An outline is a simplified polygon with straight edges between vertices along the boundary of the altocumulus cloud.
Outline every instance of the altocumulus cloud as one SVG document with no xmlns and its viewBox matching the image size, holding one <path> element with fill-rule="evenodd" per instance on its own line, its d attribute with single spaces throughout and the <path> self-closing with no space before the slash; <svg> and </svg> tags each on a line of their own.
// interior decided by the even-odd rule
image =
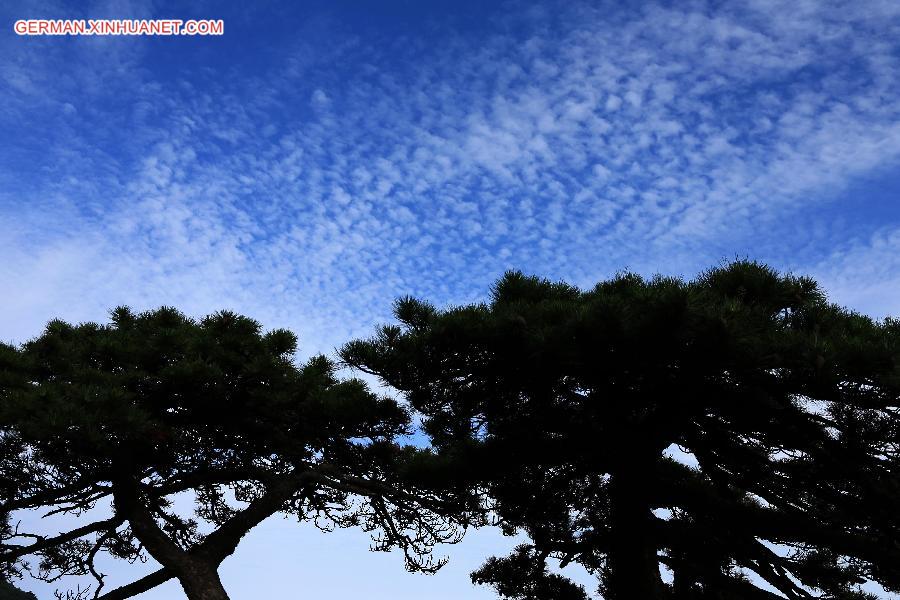
<svg viewBox="0 0 900 600">
<path fill-rule="evenodd" d="M 308 16 L 297 35 L 268 38 L 269 61 L 187 62 L 176 71 L 160 62 L 190 50 L 190 41 L 118 39 L 5 39 L 0 116 L 6 159 L 0 165 L 0 273 L 5 289 L 0 325 L 4 339 L 25 339 L 49 318 L 100 319 L 117 303 L 143 308 L 168 303 L 197 315 L 227 306 L 300 332 L 306 352 L 330 350 L 351 335 L 364 335 L 387 314 L 392 298 L 408 292 L 445 303 L 475 300 L 504 269 L 515 268 L 589 284 L 620 269 L 693 275 L 698 269 L 739 254 L 820 276 L 838 300 L 879 315 L 900 310 L 900 224 L 889 206 L 897 187 L 871 207 L 859 182 L 895 171 L 900 160 L 899 60 L 900 4 L 892 1 L 824 2 L 757 0 L 744 3 L 640 3 L 627 9 L 615 3 L 506 4 L 470 30 L 429 21 L 396 33 L 346 24 L 329 14 Z M 205 42 L 227 48 L 248 24 L 237 15 L 226 21 L 226 36 Z M 132 12 L 158 16 L 153 6 L 134 6 Z"/>
<path fill-rule="evenodd" d="M 227 307 L 300 332 L 304 353 L 325 352 L 387 318 L 391 298 L 412 292 L 443 304 L 476 300 L 505 268 L 515 268 L 588 285 L 621 269 L 689 275 L 722 259 L 746 255 L 819 277 L 838 301 L 879 316 L 900 313 L 900 81 L 900 4 L 894 0 L 701 2 L 508 2 L 475 11 L 469 6 L 423 14 L 419 2 L 389 14 L 400 2 L 383 2 L 371 15 L 337 0 L 249 8 L 126 1 L 74 5 L 50 0 L 0 8 L 3 24 L 19 18 L 224 18 L 225 36 L 211 39 L 18 38 L 5 29 L 0 41 L 0 339 L 21 341 L 36 334 L 49 317 L 102 320 L 117 303 L 146 308 L 168 303 L 196 315 Z M 491 590 L 471 588 L 466 572 L 513 543 L 486 529 L 470 536 L 435 582 L 402 576 L 397 557 L 368 556 L 366 536 L 349 531 L 322 537 L 269 521 L 245 543 L 224 574 L 228 587 L 249 597 L 282 595 L 301 578 L 309 595 L 384 598 L 491 598 Z M 129 568 L 109 565 L 117 584 L 131 580 Z M 170 585 L 147 595 L 165 599 L 178 592 Z"/>
</svg>

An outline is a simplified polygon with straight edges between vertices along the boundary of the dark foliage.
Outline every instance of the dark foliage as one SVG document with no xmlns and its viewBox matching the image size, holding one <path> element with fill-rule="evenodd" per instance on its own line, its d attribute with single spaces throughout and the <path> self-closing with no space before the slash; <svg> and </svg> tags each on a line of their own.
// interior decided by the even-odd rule
<svg viewBox="0 0 900 600">
<path fill-rule="evenodd" d="M 35 595 L 33 593 L 20 590 L 8 582 L 0 580 L 0 600 L 37 600 Z"/>
<path fill-rule="evenodd" d="M 295 336 L 284 329 L 263 333 L 256 321 L 224 311 L 196 322 L 167 307 L 138 315 L 124 308 L 115 310 L 110 325 L 51 322 L 41 336 L 19 347 L 0 345 L 0 515 L 6 519 L 17 510 L 34 509 L 67 516 L 71 529 L 52 537 L 6 525 L 0 538 L 0 562 L 5 576 L 15 576 L 24 569 L 49 582 L 66 575 L 94 575 L 93 589 L 70 592 L 69 597 L 127 598 L 176 577 L 190 598 L 227 598 L 216 569 L 251 528 L 275 512 L 287 513 L 325 528 L 357 526 L 373 533 L 374 550 L 402 549 L 409 569 L 434 570 L 442 564 L 429 558 L 433 544 L 457 539 L 455 524 L 434 512 L 441 500 L 432 492 L 402 477 L 399 466 L 415 459 L 419 451 L 398 445 L 395 438 L 410 432 L 409 415 L 396 401 L 372 394 L 360 380 L 338 380 L 332 363 L 320 356 L 299 367 L 291 360 L 296 348 Z M 147 552 L 164 567 L 140 580 L 102 595 L 103 577 L 94 564 L 99 552 L 130 561 L 141 560 Z M 185 493 L 195 501 L 193 514 L 174 498 Z M 29 556 L 39 559 L 35 566 L 25 562 Z"/>
<path fill-rule="evenodd" d="M 779 599 L 760 585 L 764 582 L 788 598 L 862 599 L 858 584 L 872 580 L 894 592 L 900 587 L 900 321 L 878 322 L 828 303 L 813 280 L 781 275 L 757 263 L 739 262 L 709 271 L 693 281 L 620 275 L 588 291 L 511 272 L 496 284 L 489 303 L 442 310 L 409 297 L 395 303 L 398 325 L 385 326 L 372 340 L 352 342 L 342 349 L 343 360 L 401 390 L 420 413 L 437 451 L 433 460 L 447 480 L 483 492 L 486 509 L 506 532 L 525 531 L 531 542 L 506 559 L 492 559 L 473 575 L 474 581 L 493 584 L 502 596 L 515 599 L 582 598 L 584 593 L 544 570 L 547 557 L 580 564 L 598 577 L 600 593 L 607 599 Z M 673 574 L 671 584 L 660 578 L 661 565 Z"/>
<path fill-rule="evenodd" d="M 471 575 L 473 583 L 493 585 L 501 596 L 517 600 L 589 600 L 584 588 L 557 574 L 548 572 L 546 565 L 547 555 L 538 555 L 531 546 L 523 545 L 516 548 L 510 556 L 503 558 L 492 557 L 479 569 Z"/>
</svg>

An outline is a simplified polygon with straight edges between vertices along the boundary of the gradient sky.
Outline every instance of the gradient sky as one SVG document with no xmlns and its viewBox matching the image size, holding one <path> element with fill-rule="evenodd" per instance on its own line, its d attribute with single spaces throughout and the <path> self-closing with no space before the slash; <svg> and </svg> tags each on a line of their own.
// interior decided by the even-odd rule
<svg viewBox="0 0 900 600">
<path fill-rule="evenodd" d="M 832 300 L 877 317 L 900 314 L 900 5 L 896 0 L 701 2 L 479 2 L 411 0 L 170 4 L 139 2 L 6 2 L 0 15 L 0 339 L 19 342 L 37 334 L 49 318 L 103 321 L 112 307 L 173 305 L 195 316 L 227 307 L 300 334 L 303 355 L 329 351 L 389 318 L 391 299 L 409 293 L 443 305 L 483 299 L 491 282 L 510 267 L 587 286 L 620 270 L 688 276 L 733 257 L 751 257 L 821 280 Z M 437 576 L 406 575 L 399 555 L 369 555 L 365 535 L 353 531 L 326 535 L 274 519 L 253 533 L 222 571 L 233 597 L 493 598 L 489 589 L 473 589 L 466 574 L 490 553 L 501 553 L 514 542 L 484 530 L 451 551 L 451 564 Z M 14 35 L 12 23 L 22 18 L 223 18 L 225 36 L 170 38 L 27 38 Z M 147 567 L 110 566 L 112 585 Z M 156 599 L 179 597 L 173 583 L 142 597 Z M 53 587 L 27 583 L 45 599 Z"/>
</svg>

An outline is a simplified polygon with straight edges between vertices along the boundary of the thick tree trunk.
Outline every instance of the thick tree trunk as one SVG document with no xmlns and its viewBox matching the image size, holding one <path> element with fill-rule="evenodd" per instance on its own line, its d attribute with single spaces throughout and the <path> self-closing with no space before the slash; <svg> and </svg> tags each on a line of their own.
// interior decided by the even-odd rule
<svg viewBox="0 0 900 600">
<path fill-rule="evenodd" d="M 608 562 L 609 572 L 605 582 L 607 591 L 606 600 L 663 600 L 668 596 L 666 587 L 661 579 L 657 554 L 658 547 L 654 538 L 653 523 L 655 519 L 644 492 L 647 482 L 642 480 L 646 473 L 636 473 L 631 469 L 614 475 L 611 481 L 612 519 L 612 536 Z"/>
<path fill-rule="evenodd" d="M 193 565 L 187 569 L 188 573 L 184 576 L 179 576 L 179 581 L 186 595 L 189 600 L 229 600 L 229 596 L 223 586 L 215 568 L 205 568 L 198 565 Z"/>
<path fill-rule="evenodd" d="M 143 502 L 138 483 L 127 474 L 114 482 L 114 496 L 117 513 L 128 521 L 132 531 L 148 551 L 164 568 L 128 585 L 116 589 L 101 597 L 119 600 L 144 592 L 174 577 L 178 579 L 189 600 L 228 600 L 228 596 L 221 582 L 217 570 L 222 561 L 234 552 L 239 542 L 248 531 L 268 517 L 280 510 L 286 501 L 299 491 L 310 480 L 310 473 L 306 471 L 295 473 L 274 484 L 262 495 L 222 524 L 203 541 L 189 551 L 178 546 L 158 525 L 149 509 Z"/>
<path fill-rule="evenodd" d="M 694 598 L 693 584 L 694 582 L 692 578 L 680 568 L 675 568 L 673 571 L 672 596 L 679 600 L 690 600 Z"/>
<path fill-rule="evenodd" d="M 137 482 L 132 479 L 114 480 L 114 498 L 117 512 L 128 519 L 132 531 L 151 556 L 178 578 L 189 600 L 230 600 L 223 586 L 217 572 L 217 568 L 222 559 L 212 560 L 194 556 L 180 547 L 160 528 L 149 509 L 143 502 Z"/>
</svg>

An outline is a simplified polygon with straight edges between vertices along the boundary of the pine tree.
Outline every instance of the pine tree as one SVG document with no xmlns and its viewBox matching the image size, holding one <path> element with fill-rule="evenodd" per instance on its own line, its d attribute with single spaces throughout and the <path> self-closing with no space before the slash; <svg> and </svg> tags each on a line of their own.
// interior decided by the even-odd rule
<svg viewBox="0 0 900 600">
<path fill-rule="evenodd" d="M 8 582 L 0 580 L 0 600 L 36 600 L 36 596 L 32 593 L 23 591 L 17 588 Z"/>
<path fill-rule="evenodd" d="M 606 600 L 865 598 L 858 585 L 871 580 L 896 593 L 900 586 L 900 321 L 877 321 L 828 303 L 819 285 L 807 278 L 781 275 L 758 263 L 738 262 L 708 271 L 692 281 L 622 274 L 587 290 L 510 272 L 495 285 L 488 303 L 439 310 L 426 302 L 405 297 L 394 305 L 399 324 L 382 327 L 374 338 L 347 344 L 342 351 L 343 360 L 403 392 L 421 414 L 446 478 L 484 493 L 484 507 L 508 533 L 525 532 L 530 540 L 509 557 L 491 559 L 472 576 L 476 582 L 493 584 L 502 597 L 529 600 L 588 597 L 582 588 L 546 570 L 547 558 L 579 564 L 598 577 L 599 591 Z"/>
<path fill-rule="evenodd" d="M 51 582 L 64 575 L 92 575 L 97 583 L 73 593 L 75 597 L 127 598 L 176 577 L 189 598 L 209 600 L 228 598 L 216 570 L 250 529 L 274 513 L 287 513 L 325 528 L 357 526 L 374 534 L 374 550 L 402 549 L 408 568 L 431 571 L 443 564 L 430 559 L 433 544 L 458 539 L 454 521 L 432 511 L 441 504 L 436 494 L 403 478 L 401 466 L 421 451 L 398 445 L 397 438 L 410 432 L 410 415 L 395 400 L 373 394 L 361 380 L 338 380 L 333 363 L 319 356 L 300 366 L 293 361 L 297 338 L 285 329 L 263 333 L 258 322 L 226 311 L 195 321 L 170 308 L 136 314 L 122 307 L 114 311 L 110 325 L 51 322 L 41 336 L 20 346 L 0 345 L 0 518 L 28 508 L 66 516 L 78 525 L 57 535 L 45 536 L 7 526 L 0 537 L 0 565 L 8 578 L 28 569 L 27 556 L 40 558 L 32 574 Z M 94 562 L 100 552 L 131 561 L 148 552 L 163 568 L 130 584 L 101 595 L 104 577 Z M 173 497 L 187 492 L 195 499 L 195 512 L 180 510 Z"/>
</svg>

